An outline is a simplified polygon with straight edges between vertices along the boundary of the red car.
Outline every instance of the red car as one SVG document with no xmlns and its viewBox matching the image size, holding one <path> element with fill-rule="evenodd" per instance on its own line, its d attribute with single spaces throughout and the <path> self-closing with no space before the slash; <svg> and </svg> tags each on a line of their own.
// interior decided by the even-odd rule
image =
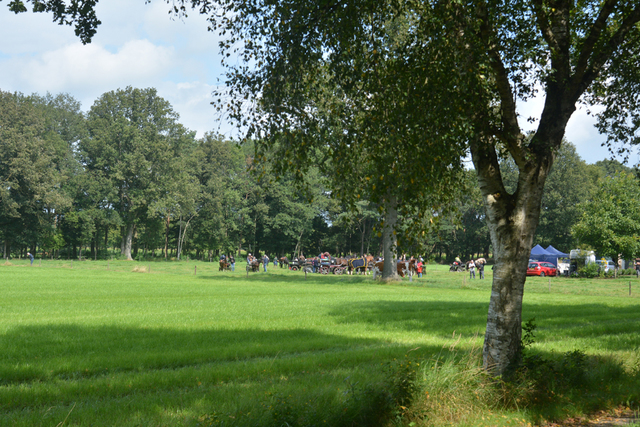
<svg viewBox="0 0 640 427">
<path fill-rule="evenodd" d="M 557 270 L 555 265 L 551 263 L 547 262 L 530 261 L 528 267 L 527 276 L 531 276 L 535 275 L 543 277 L 546 276 L 557 276 Z"/>
</svg>

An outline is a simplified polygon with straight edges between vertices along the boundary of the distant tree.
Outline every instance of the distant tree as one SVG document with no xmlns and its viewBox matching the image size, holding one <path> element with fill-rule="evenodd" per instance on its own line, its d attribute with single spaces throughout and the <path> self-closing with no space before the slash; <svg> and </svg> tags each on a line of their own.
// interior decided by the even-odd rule
<svg viewBox="0 0 640 427">
<path fill-rule="evenodd" d="M 197 161 L 196 174 L 202 193 L 198 202 L 199 210 L 198 216 L 194 218 L 193 233 L 193 241 L 197 247 L 207 251 L 211 257 L 214 251 L 222 251 L 227 254 L 232 253 L 242 245 L 242 236 L 240 236 L 240 212 L 243 201 L 243 195 L 241 189 L 245 188 L 249 178 L 244 155 L 240 146 L 214 133 L 207 133 L 199 142 L 193 156 Z"/>
<path fill-rule="evenodd" d="M 623 164 L 617 160 L 613 159 L 606 159 L 598 161 L 594 164 L 601 172 L 602 176 L 608 176 L 612 177 L 623 172 L 628 174 L 633 173 L 633 169 Z"/>
<path fill-rule="evenodd" d="M 132 259 L 132 242 L 137 221 L 148 218 L 150 204 L 165 197 L 170 197 L 180 192 L 167 190 L 168 185 L 177 177 L 163 174 L 176 163 L 176 145 L 182 144 L 184 138 L 189 138 L 187 130 L 177 122 L 178 116 L 167 101 L 158 96 L 155 88 L 137 89 L 127 88 L 105 93 L 92 106 L 88 114 L 87 125 L 90 134 L 80 142 L 81 158 L 91 179 L 109 189 L 106 199 L 119 216 L 123 225 L 121 250 L 126 259 Z"/>
<path fill-rule="evenodd" d="M 573 232 L 579 243 L 593 247 L 600 256 L 611 257 L 617 263 L 620 254 L 624 258 L 629 258 L 640 255 L 640 182 L 633 175 L 622 172 L 616 175 L 604 177 L 600 182 L 591 200 L 579 206 L 583 212 L 578 221 L 573 228 Z"/>
<path fill-rule="evenodd" d="M 36 100 L 18 93 L 0 92 L 0 235 L 4 243 L 4 257 L 8 256 L 11 245 L 15 243 L 24 248 L 29 247 L 34 251 L 41 236 L 52 233 L 52 218 L 56 210 L 60 210 L 71 204 L 62 189 L 62 185 L 66 178 L 59 165 L 61 157 L 55 144 L 50 144 L 51 140 L 47 127 L 47 113 Z"/>
</svg>

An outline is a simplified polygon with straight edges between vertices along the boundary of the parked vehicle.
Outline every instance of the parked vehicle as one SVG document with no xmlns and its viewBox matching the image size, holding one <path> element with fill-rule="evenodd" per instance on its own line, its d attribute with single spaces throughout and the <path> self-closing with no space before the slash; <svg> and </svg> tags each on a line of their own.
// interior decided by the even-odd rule
<svg viewBox="0 0 640 427">
<path fill-rule="evenodd" d="M 543 277 L 546 276 L 557 276 L 557 270 L 554 264 L 547 262 L 531 261 L 529 264 L 527 272 L 527 276 L 533 276 L 535 275 Z"/>
<path fill-rule="evenodd" d="M 568 276 L 570 272 L 570 261 L 572 261 L 568 258 L 558 258 L 557 261 L 557 274 L 562 275 Z"/>
<path fill-rule="evenodd" d="M 609 271 L 610 270 L 615 270 L 615 263 L 611 260 L 595 260 L 596 264 L 598 264 L 600 270 L 602 270 L 603 269 L 605 273 Z"/>
</svg>

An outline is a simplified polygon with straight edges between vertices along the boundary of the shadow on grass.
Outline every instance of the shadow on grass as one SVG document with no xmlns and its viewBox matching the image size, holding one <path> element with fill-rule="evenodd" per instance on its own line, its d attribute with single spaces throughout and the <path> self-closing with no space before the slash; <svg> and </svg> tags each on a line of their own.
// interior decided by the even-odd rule
<svg viewBox="0 0 640 427">
<path fill-rule="evenodd" d="M 111 326 L 89 327 L 73 325 L 48 325 L 44 326 L 19 326 L 0 336 L 0 384 L 5 384 L 45 379 L 102 375 L 107 371 L 140 371 L 158 369 L 172 369 L 209 363 L 232 361 L 248 361 L 261 358 L 306 357 L 315 353 L 328 352 L 336 353 L 385 345 L 381 340 L 344 337 L 300 329 L 264 331 L 255 329 L 243 330 L 201 330 L 191 331 Z"/>
<path fill-rule="evenodd" d="M 486 326 L 488 303 L 459 302 L 455 301 L 378 301 L 349 303 L 334 307 L 329 313 L 340 323 L 363 323 L 376 325 L 386 330 L 424 331 L 437 336 L 451 337 L 453 333 L 469 335 L 478 333 L 483 336 Z M 610 351 L 632 351 L 640 347 L 640 307 L 633 305 L 613 308 L 605 304 L 577 304 L 573 305 L 527 304 L 523 310 L 523 319 L 536 318 L 540 339 L 556 340 L 571 339 L 597 339 L 599 349 Z"/>
<path fill-rule="evenodd" d="M 199 279 L 208 280 L 219 282 L 239 282 L 254 281 L 268 283 L 289 283 L 302 284 L 306 283 L 311 284 L 339 285 L 348 284 L 368 284 L 375 285 L 378 283 L 373 280 L 371 275 L 324 275 L 317 273 L 311 273 L 306 275 L 302 272 L 280 271 L 266 273 L 260 272 L 250 272 L 248 275 L 244 272 L 238 270 L 234 273 L 222 273 L 211 275 L 209 273 L 197 276 Z"/>
</svg>

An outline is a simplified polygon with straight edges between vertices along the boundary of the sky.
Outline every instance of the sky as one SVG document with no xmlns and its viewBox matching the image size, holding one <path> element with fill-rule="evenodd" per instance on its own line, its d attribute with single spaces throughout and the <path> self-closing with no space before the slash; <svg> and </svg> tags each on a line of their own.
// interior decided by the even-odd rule
<svg viewBox="0 0 640 427">
<path fill-rule="evenodd" d="M 0 1 L 0 90 L 25 94 L 68 93 L 80 102 L 86 112 L 98 97 L 106 92 L 131 86 L 140 88 L 155 87 L 159 96 L 170 102 L 176 112 L 180 114 L 180 122 L 201 137 L 208 131 L 214 131 L 230 137 L 237 136 L 233 127 L 222 119 L 211 105 L 212 93 L 224 80 L 218 46 L 218 35 L 208 31 L 206 18 L 193 12 L 183 19 L 171 18 L 167 2 L 158 0 L 145 4 L 144 0 L 109 0 L 97 4 L 96 12 L 102 23 L 90 44 L 83 45 L 70 26 L 61 26 L 52 22 L 52 14 L 23 13 L 16 15 L 8 10 L 8 0 Z M 586 114 L 583 106 L 575 112 L 567 127 L 566 138 L 575 145 L 580 156 L 589 164 L 611 157 L 606 148 L 600 147 L 605 138 L 593 127 L 594 119 Z M 527 129 L 526 117 L 539 115 L 544 100 L 540 98 L 519 106 L 522 129 Z M 635 154 L 630 161 L 639 162 Z"/>
</svg>

